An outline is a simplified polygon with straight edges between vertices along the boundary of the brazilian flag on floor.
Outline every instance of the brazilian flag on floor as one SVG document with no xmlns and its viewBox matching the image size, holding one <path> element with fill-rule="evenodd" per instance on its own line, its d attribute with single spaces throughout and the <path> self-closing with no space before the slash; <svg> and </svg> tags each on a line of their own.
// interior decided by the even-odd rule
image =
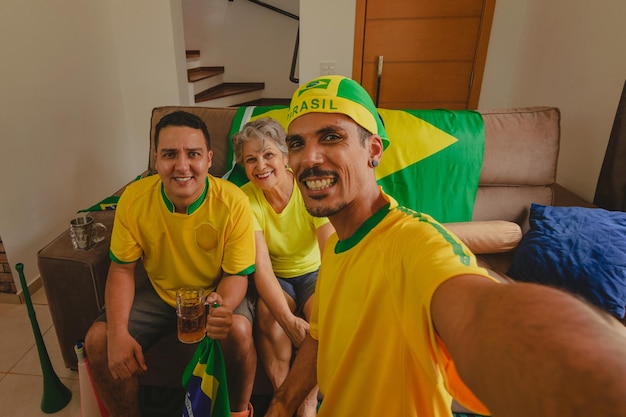
<svg viewBox="0 0 626 417">
<path fill-rule="evenodd" d="M 484 129 L 482 117 L 478 112 L 462 110 L 398 110 L 378 109 L 388 135 L 390 142 L 376 171 L 378 182 L 386 192 L 395 198 L 399 203 L 416 211 L 429 214 L 441 222 L 455 222 L 471 220 L 484 153 Z M 287 106 L 250 106 L 239 108 L 232 124 L 230 133 L 231 137 L 249 121 L 264 117 L 274 118 L 287 128 Z M 248 181 L 242 166 L 235 165 L 231 141 L 230 146 L 230 169 L 225 177 L 240 186 Z"/>
</svg>

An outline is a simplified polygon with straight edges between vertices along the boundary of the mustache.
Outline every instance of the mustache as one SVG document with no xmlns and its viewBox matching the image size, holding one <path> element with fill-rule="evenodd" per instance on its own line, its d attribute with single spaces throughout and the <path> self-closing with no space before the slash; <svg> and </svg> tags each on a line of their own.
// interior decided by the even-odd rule
<svg viewBox="0 0 626 417">
<path fill-rule="evenodd" d="M 334 171 L 328 171 L 322 170 L 316 167 L 312 167 L 312 168 L 307 169 L 301 173 L 298 179 L 301 182 L 311 177 L 332 177 L 336 179 L 337 175 Z"/>
</svg>

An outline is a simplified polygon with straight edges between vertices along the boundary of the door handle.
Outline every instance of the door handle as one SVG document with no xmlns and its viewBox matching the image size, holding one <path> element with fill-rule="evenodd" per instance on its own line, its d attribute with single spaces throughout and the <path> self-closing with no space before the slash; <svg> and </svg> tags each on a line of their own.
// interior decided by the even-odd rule
<svg viewBox="0 0 626 417">
<path fill-rule="evenodd" d="M 377 76 L 376 87 L 375 100 L 375 104 L 377 108 L 379 104 L 379 102 L 380 91 L 383 65 L 383 57 L 382 55 L 378 57 Z"/>
</svg>

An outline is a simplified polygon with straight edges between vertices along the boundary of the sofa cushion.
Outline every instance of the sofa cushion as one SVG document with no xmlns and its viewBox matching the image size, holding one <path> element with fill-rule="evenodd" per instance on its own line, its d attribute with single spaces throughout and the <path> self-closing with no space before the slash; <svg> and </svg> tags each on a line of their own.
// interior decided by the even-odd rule
<svg viewBox="0 0 626 417">
<path fill-rule="evenodd" d="M 521 225 L 524 232 L 528 230 L 528 209 L 531 203 L 538 203 L 548 205 L 553 204 L 552 186 L 555 182 L 560 136 L 560 111 L 553 107 L 528 107 L 503 110 L 480 110 L 484 120 L 485 136 L 484 157 L 472 220 L 476 221 L 498 219 L 512 221 Z"/>
<path fill-rule="evenodd" d="M 490 254 L 506 252 L 513 250 L 518 244 L 522 237 L 522 232 L 520 226 L 516 223 L 505 221 L 496 220 L 492 221 L 462 222 L 449 223 L 445 223 L 444 226 L 451 231 L 475 254 Z"/>
<path fill-rule="evenodd" d="M 605 210 L 598 208 L 570 207 L 556 207 L 533 204 L 530 210 L 530 229 L 523 238 L 515 252 L 508 275 L 515 280 L 540 283 L 558 287 L 579 295 L 587 300 L 619 318 L 624 317 L 626 302 L 626 213 Z"/>
<path fill-rule="evenodd" d="M 498 110 L 480 110 L 484 120 L 485 138 L 484 160 L 480 178 L 480 185 L 501 186 L 517 186 L 521 185 L 536 186 L 543 186 L 555 183 L 559 148 L 560 130 L 560 113 L 557 108 L 549 107 L 527 107 L 518 109 Z"/>
</svg>

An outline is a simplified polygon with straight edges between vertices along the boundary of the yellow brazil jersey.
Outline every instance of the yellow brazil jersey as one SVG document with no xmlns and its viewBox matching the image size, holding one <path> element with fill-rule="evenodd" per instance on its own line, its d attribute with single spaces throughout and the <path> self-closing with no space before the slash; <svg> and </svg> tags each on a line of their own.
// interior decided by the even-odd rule
<svg viewBox="0 0 626 417">
<path fill-rule="evenodd" d="M 462 404 L 479 412 L 488 412 L 460 380 L 444 348 L 440 345 L 432 324 L 430 309 L 431 298 L 439 284 L 450 278 L 463 274 L 477 274 L 489 278 L 485 270 L 477 266 L 475 258 L 464 245 L 430 217 L 401 207 L 389 197 L 390 203 L 364 223 L 354 236 L 339 242 L 335 233 L 327 242 L 317 284 L 310 329 L 311 336 L 318 340 L 318 384 L 324 397 L 318 416 L 380 416 L 427 417 L 450 416 L 451 392 Z"/>
<path fill-rule="evenodd" d="M 223 272 L 230 275 L 246 275 L 254 271 L 255 255 L 254 231 L 249 203 L 245 194 L 232 183 L 207 175 L 204 192 L 190 207 L 187 214 L 174 212 L 173 205 L 164 192 L 163 185 L 157 174 L 130 184 L 120 198 L 116 211 L 110 249 L 111 258 L 114 262 L 123 263 L 134 262 L 142 258 L 147 274 L 160 297 L 169 304 L 175 306 L 175 289 L 185 286 L 197 286 L 211 290 L 215 289 Z"/>
<path fill-rule="evenodd" d="M 291 278 L 315 271 L 320 267 L 320 256 L 316 229 L 329 222 L 326 217 L 322 218 L 314 217 L 307 212 L 301 193 L 294 179 L 294 187 L 290 200 L 284 210 L 277 214 L 267 201 L 261 189 L 251 182 L 242 185 L 242 190 L 248 195 L 254 216 L 255 230 L 263 232 L 269 251 L 273 269 L 276 276 L 283 278 Z"/>
</svg>

